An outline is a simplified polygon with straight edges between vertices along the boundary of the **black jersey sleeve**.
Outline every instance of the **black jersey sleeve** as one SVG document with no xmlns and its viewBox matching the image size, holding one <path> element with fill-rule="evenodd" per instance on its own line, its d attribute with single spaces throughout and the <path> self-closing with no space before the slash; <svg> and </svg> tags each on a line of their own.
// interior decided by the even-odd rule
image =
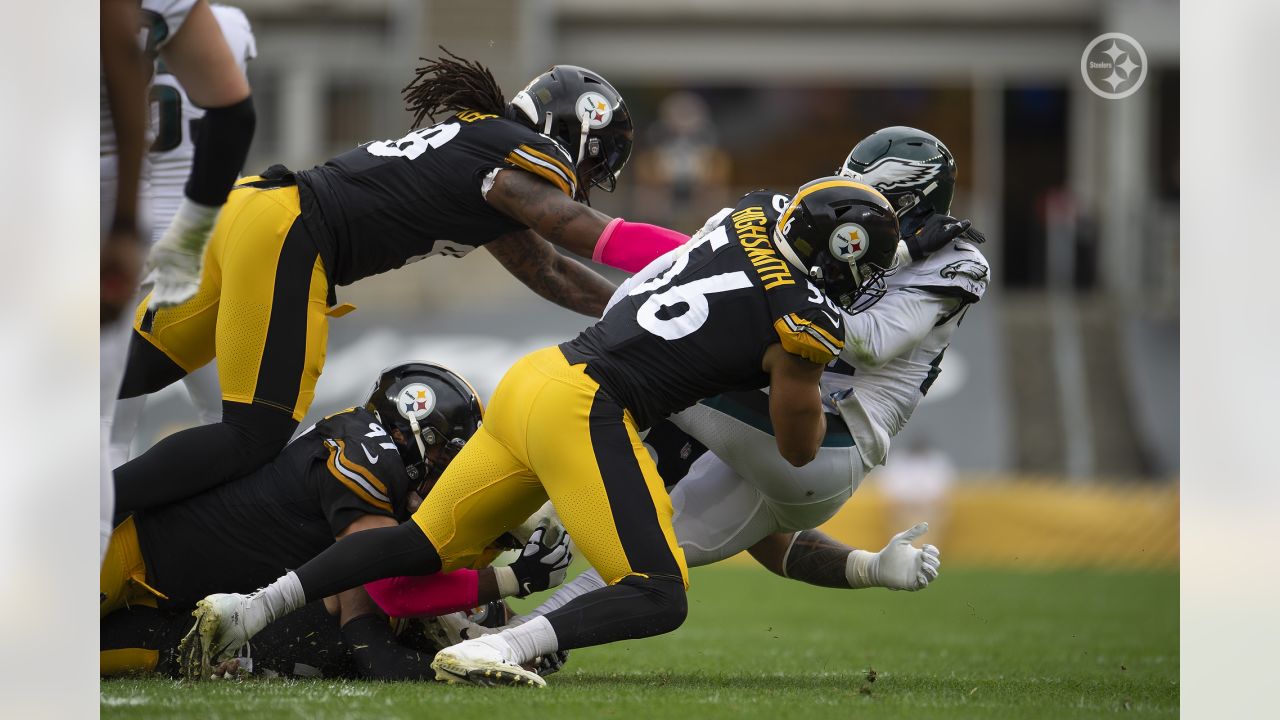
<svg viewBox="0 0 1280 720">
<path fill-rule="evenodd" d="M 817 295 L 817 304 L 808 302 L 796 293 L 788 293 L 800 299 L 803 304 L 794 302 L 773 304 L 775 316 L 773 326 L 781 344 L 786 351 L 818 364 L 826 365 L 839 356 L 844 344 L 844 325 L 842 313 L 833 306 L 827 307 L 826 297 L 811 285 L 813 295 Z"/>
<path fill-rule="evenodd" d="M 552 141 L 542 141 L 531 143 L 519 143 L 504 157 L 507 166 L 527 171 L 552 184 L 571 198 L 575 198 L 577 191 L 577 176 L 565 151 Z"/>
<path fill-rule="evenodd" d="M 399 454 L 373 414 L 359 407 L 327 418 L 313 430 L 323 438 L 324 457 L 313 470 L 324 513 L 335 536 L 361 516 L 368 514 L 381 515 L 401 520 L 406 516 L 406 500 L 408 483 Z"/>
</svg>

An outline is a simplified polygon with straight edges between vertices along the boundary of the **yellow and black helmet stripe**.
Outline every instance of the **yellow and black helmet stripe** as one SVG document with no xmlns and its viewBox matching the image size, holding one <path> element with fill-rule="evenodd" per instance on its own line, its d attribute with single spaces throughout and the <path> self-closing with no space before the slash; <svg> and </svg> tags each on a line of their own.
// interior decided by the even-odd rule
<svg viewBox="0 0 1280 720">
<path fill-rule="evenodd" d="M 776 227 L 780 229 L 785 229 L 792 214 L 804 198 L 813 193 L 833 187 L 847 187 L 865 190 L 884 199 L 880 192 L 871 186 L 848 179 L 840 178 L 817 183 L 801 189 L 793 198 L 777 222 Z M 884 200 L 886 207 L 888 207 L 888 201 Z"/>
</svg>

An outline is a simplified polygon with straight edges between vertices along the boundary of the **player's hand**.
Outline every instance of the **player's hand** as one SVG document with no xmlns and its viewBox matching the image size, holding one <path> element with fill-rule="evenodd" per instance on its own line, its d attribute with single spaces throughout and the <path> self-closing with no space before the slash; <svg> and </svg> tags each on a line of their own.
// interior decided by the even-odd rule
<svg viewBox="0 0 1280 720">
<path fill-rule="evenodd" d="M 100 266 L 100 304 L 101 308 L 100 323 L 104 325 L 116 321 L 134 300 L 137 291 L 142 263 L 142 250 L 137 231 L 130 229 L 118 229 L 110 232 L 101 247 Z"/>
<path fill-rule="evenodd" d="M 148 263 L 148 270 L 155 271 L 155 284 L 152 292 L 151 307 L 156 308 L 177 305 L 189 300 L 198 290 L 205 247 L 213 231 L 220 208 L 202 205 L 184 197 L 169 226 L 153 247 Z"/>
<path fill-rule="evenodd" d="M 967 220 L 961 220 L 939 213 L 935 213 L 927 218 L 923 225 L 903 238 L 912 259 L 918 261 L 927 257 L 970 230 L 971 222 Z M 976 242 L 986 241 L 984 237 Z"/>
<path fill-rule="evenodd" d="M 539 656 L 524 667 L 529 670 L 536 673 L 544 678 L 561 670 L 567 662 L 569 654 L 569 650 L 559 650 L 552 653 Z"/>
<path fill-rule="evenodd" d="M 151 296 L 150 307 L 155 308 L 169 307 L 180 304 L 190 299 L 198 290 L 202 267 L 202 252 L 193 254 L 179 249 L 162 247 L 158 243 L 151 253 L 148 263 L 148 271 L 154 273 L 154 285 Z"/>
<path fill-rule="evenodd" d="M 569 536 L 560 532 L 558 541 L 552 542 L 543 539 L 547 536 L 547 528 L 539 527 L 532 534 L 521 555 L 510 567 L 514 573 L 519 587 L 518 597 L 524 597 L 534 592 L 542 591 L 559 585 L 565 581 L 568 567 L 572 560 L 572 555 L 569 549 Z"/>
<path fill-rule="evenodd" d="M 938 577 L 940 565 L 939 552 L 935 546 L 926 544 L 919 548 L 915 547 L 912 543 L 928 531 L 928 523 L 922 522 L 894 536 L 885 547 L 876 556 L 876 573 L 879 585 L 890 589 L 914 591 L 923 589 L 932 581 Z"/>
</svg>

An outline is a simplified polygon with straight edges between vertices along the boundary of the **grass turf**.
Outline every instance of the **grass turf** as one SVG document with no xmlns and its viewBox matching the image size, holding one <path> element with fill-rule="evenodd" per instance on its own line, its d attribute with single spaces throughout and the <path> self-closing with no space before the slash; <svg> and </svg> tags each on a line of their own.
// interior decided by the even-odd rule
<svg viewBox="0 0 1280 720">
<path fill-rule="evenodd" d="M 513 720 L 524 718 L 846 718 L 996 717 L 1007 718 L 1088 718 L 1116 714 L 1143 718 L 1178 715 L 1178 578 L 1176 574 L 1069 571 L 1037 573 L 945 568 L 940 581 L 923 593 L 824 590 L 777 578 L 756 567 L 727 565 L 693 571 L 689 619 L 678 632 L 664 637 L 574 651 L 564 671 L 550 678 L 547 689 L 487 689 L 430 684 L 282 680 L 189 684 L 166 680 L 133 679 L 101 683 L 102 718 L 297 718 L 311 720 L 354 717 Z"/>
</svg>

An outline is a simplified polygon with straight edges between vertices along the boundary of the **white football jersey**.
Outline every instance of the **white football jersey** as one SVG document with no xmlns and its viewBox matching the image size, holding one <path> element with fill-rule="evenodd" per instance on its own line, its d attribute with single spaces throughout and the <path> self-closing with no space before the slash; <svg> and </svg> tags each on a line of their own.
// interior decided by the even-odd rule
<svg viewBox="0 0 1280 720">
<path fill-rule="evenodd" d="M 194 131 L 205 112 L 190 101 L 178 80 L 168 70 L 163 63 L 159 61 L 150 94 L 152 143 L 149 154 L 149 197 L 153 241 L 158 240 L 170 223 L 183 196 L 194 153 Z M 211 8 L 241 72 L 245 72 L 247 63 L 257 56 L 256 41 L 247 17 L 239 8 L 216 4 Z"/>
<path fill-rule="evenodd" d="M 141 0 L 140 43 L 145 53 L 153 59 L 177 32 L 197 0 Z M 100 158 L 114 156 L 117 150 L 115 133 L 111 117 L 105 80 L 100 74 Z"/>
<path fill-rule="evenodd" d="M 938 375 L 945 350 L 968 305 L 980 300 L 988 285 L 991 268 L 974 245 L 959 240 L 923 260 L 907 264 L 886 278 L 887 294 L 866 312 L 846 316 L 846 340 L 843 352 L 823 376 L 822 385 L 825 407 L 843 415 L 867 469 L 884 463 L 892 438 L 901 430 Z"/>
</svg>

